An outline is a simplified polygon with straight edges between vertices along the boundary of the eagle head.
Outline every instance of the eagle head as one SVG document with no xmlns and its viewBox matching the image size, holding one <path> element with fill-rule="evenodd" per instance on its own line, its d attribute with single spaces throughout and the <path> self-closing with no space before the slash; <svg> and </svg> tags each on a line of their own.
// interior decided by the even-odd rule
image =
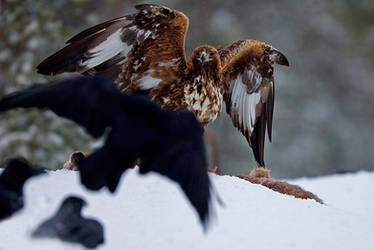
<svg viewBox="0 0 374 250">
<path fill-rule="evenodd" d="M 194 50 L 190 60 L 195 69 L 200 70 L 206 71 L 207 70 L 219 70 L 221 62 L 220 59 L 217 49 L 211 46 L 204 45 L 196 48 Z"/>
</svg>

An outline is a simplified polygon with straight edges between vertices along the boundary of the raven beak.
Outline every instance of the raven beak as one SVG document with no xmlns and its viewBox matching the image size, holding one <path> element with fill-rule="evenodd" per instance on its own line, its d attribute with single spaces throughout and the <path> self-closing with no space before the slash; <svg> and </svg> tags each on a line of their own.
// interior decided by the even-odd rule
<svg viewBox="0 0 374 250">
<path fill-rule="evenodd" d="M 204 50 L 201 54 L 200 59 L 203 65 L 207 60 L 208 62 L 208 55 Z"/>
</svg>

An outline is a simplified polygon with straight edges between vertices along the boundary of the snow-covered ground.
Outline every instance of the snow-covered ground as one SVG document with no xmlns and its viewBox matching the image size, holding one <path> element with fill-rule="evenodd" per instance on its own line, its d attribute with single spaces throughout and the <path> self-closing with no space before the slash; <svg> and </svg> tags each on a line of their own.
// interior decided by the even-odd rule
<svg viewBox="0 0 374 250">
<path fill-rule="evenodd" d="M 25 186 L 26 200 L 26 208 L 14 217 L 0 223 L 0 250 L 25 250 L 82 249 L 80 246 L 62 243 L 57 240 L 32 240 L 29 236 L 30 232 L 45 218 L 53 214 L 63 198 L 70 193 L 84 196 L 90 205 L 84 209 L 84 215 L 97 218 L 104 224 L 106 243 L 98 249 L 160 250 L 221 249 L 302 250 L 345 249 L 374 250 L 374 173 L 362 172 L 355 174 L 338 175 L 311 179 L 292 180 L 290 183 L 299 185 L 316 194 L 325 201 L 326 205 L 322 205 L 312 200 L 301 200 L 272 191 L 259 185 L 255 185 L 235 177 L 211 175 L 214 185 L 225 203 L 225 207 L 215 206 L 216 218 L 209 231 L 204 233 L 192 208 L 176 185 L 157 175 L 140 176 L 135 170 L 129 171 L 124 177 L 116 194 L 111 196 L 106 190 L 97 193 L 89 192 L 79 185 L 79 175 L 75 172 L 60 170 L 29 181 Z"/>
</svg>

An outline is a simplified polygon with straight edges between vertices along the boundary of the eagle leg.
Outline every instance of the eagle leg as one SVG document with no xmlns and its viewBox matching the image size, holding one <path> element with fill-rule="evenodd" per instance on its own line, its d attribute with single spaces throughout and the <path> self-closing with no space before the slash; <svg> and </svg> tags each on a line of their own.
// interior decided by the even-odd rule
<svg viewBox="0 0 374 250">
<path fill-rule="evenodd" d="M 218 145 L 215 133 L 210 129 L 207 129 L 205 133 L 206 138 L 210 149 L 211 149 L 211 166 L 214 166 L 208 169 L 209 172 L 214 173 L 219 175 L 220 174 L 219 167 L 218 146 Z"/>
</svg>

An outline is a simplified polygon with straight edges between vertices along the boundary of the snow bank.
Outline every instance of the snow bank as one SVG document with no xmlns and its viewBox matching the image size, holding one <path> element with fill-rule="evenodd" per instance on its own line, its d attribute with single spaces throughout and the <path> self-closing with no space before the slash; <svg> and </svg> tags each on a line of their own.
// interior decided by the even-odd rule
<svg viewBox="0 0 374 250">
<path fill-rule="evenodd" d="M 0 250 L 83 249 L 79 246 L 62 243 L 57 240 L 34 240 L 29 237 L 30 232 L 45 218 L 53 214 L 63 198 L 69 194 L 77 194 L 85 197 L 89 204 L 83 212 L 86 216 L 98 218 L 104 225 L 106 242 L 100 249 L 142 249 L 162 250 L 169 249 L 187 250 L 194 249 L 208 249 L 293 250 L 353 249 L 366 250 L 373 249 L 374 241 L 374 173 L 360 173 L 310 179 L 301 179 L 289 181 L 317 194 L 328 205 L 322 205 L 312 200 L 302 200 L 274 192 L 262 186 L 253 184 L 235 177 L 211 175 L 214 184 L 225 204 L 225 208 L 215 205 L 216 219 L 208 233 L 204 234 L 195 213 L 178 187 L 173 183 L 155 174 L 146 176 L 139 176 L 135 170 L 129 171 L 122 179 L 121 185 L 114 196 L 105 191 L 96 193 L 87 191 L 78 184 L 79 177 L 75 171 L 59 170 L 29 181 L 25 186 L 26 200 L 26 208 L 14 217 L 0 223 Z"/>
</svg>

